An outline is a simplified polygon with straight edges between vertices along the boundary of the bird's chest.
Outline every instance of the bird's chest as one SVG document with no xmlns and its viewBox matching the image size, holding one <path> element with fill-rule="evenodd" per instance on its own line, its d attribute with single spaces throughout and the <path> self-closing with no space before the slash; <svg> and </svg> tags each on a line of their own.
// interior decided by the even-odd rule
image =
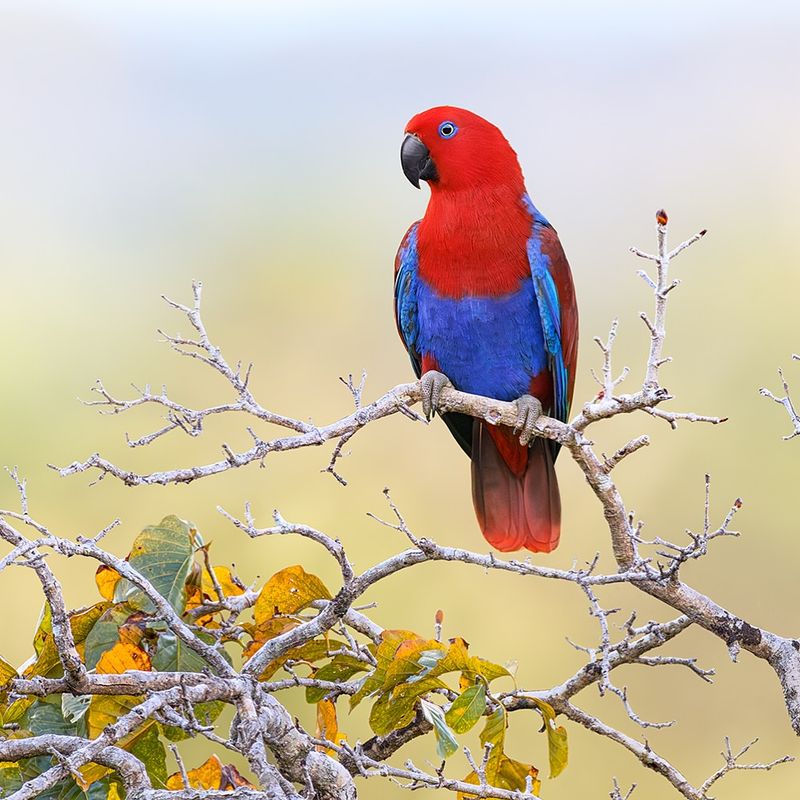
<svg viewBox="0 0 800 800">
<path fill-rule="evenodd" d="M 511 400 L 529 391 L 531 379 L 546 368 L 544 341 L 531 279 L 520 281 L 516 290 L 499 296 L 467 296 L 459 298 L 441 296 L 422 279 L 419 284 L 417 299 L 418 319 L 418 347 L 421 355 L 431 357 L 458 389 L 499 399 Z"/>
</svg>

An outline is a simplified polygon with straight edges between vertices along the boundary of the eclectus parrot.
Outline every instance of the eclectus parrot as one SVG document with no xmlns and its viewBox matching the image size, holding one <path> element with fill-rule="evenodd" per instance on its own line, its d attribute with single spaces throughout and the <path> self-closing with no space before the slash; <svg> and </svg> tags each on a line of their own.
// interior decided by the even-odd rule
<svg viewBox="0 0 800 800">
<path fill-rule="evenodd" d="M 560 536 L 560 500 L 554 465 L 559 445 L 531 433 L 542 412 L 567 422 L 574 384 L 578 338 L 578 314 L 570 268 L 555 230 L 533 204 L 527 193 L 516 154 L 498 127 L 468 110 L 443 105 L 423 112 L 409 120 L 401 150 L 401 164 L 407 179 L 418 188 L 422 179 L 430 185 L 430 198 L 424 217 L 410 227 L 401 244 L 395 263 L 395 312 L 397 327 L 423 389 L 423 410 L 428 418 L 435 411 L 442 388 L 450 382 L 457 390 L 518 403 L 517 429 L 491 425 L 461 414 L 448 413 L 441 415 L 459 445 L 471 457 L 473 502 L 480 527 L 487 541 L 499 551 L 552 552 Z"/>
</svg>

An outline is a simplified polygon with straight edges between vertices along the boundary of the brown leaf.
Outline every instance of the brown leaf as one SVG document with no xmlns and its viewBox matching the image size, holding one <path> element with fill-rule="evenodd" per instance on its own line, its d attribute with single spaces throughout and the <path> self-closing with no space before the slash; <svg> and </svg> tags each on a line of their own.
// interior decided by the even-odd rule
<svg viewBox="0 0 800 800">
<path fill-rule="evenodd" d="M 233 764 L 223 765 L 222 774 L 221 789 L 225 791 L 230 790 L 234 790 L 239 787 L 253 788 L 257 788 L 256 786 L 245 779 L 238 771 Z"/>
</svg>

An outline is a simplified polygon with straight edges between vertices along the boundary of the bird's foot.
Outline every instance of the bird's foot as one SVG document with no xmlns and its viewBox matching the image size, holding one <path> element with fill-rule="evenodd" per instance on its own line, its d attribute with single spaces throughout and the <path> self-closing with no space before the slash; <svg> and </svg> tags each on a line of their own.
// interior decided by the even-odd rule
<svg viewBox="0 0 800 800">
<path fill-rule="evenodd" d="M 442 389 L 446 386 L 451 385 L 450 380 L 442 373 L 435 370 L 431 370 L 422 375 L 420 382 L 422 409 L 426 419 L 430 420 L 437 410 Z"/>
<path fill-rule="evenodd" d="M 526 393 L 516 400 L 517 414 L 517 418 L 513 433 L 519 434 L 520 443 L 523 445 L 528 445 L 533 437 L 536 423 L 543 412 L 542 403 L 535 397 Z"/>
</svg>

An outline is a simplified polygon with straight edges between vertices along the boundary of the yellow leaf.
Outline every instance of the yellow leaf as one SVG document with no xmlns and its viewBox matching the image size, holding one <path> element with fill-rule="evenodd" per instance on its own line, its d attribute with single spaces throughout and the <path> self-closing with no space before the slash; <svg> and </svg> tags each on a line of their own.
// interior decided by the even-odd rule
<svg viewBox="0 0 800 800">
<path fill-rule="evenodd" d="M 35 700 L 34 696 L 28 696 L 17 700 L 4 707 L 0 707 L 0 724 L 9 724 L 18 722 L 26 712 L 30 706 L 34 704 Z"/>
<path fill-rule="evenodd" d="M 98 764 L 93 762 L 84 765 L 77 771 L 77 775 L 74 776 L 76 780 L 84 789 L 112 772 L 110 768 Z M 109 797 L 113 796 L 109 792 Z"/>
<path fill-rule="evenodd" d="M 120 674 L 130 670 L 151 671 L 150 656 L 139 647 L 129 642 L 120 641 L 109 650 L 102 654 L 96 666 L 97 674 Z"/>
<path fill-rule="evenodd" d="M 525 789 L 529 775 L 532 782 L 532 794 L 538 795 L 541 788 L 541 782 L 538 778 L 538 769 L 530 765 L 515 760 L 503 755 L 500 759 L 493 783 L 500 788 L 521 791 Z"/>
<path fill-rule="evenodd" d="M 91 699 L 86 718 L 90 738 L 95 738 L 109 725 L 125 714 L 140 702 L 139 698 L 125 695 L 97 695 Z M 144 650 L 128 642 L 119 642 L 101 656 L 96 667 L 97 674 L 120 674 L 128 670 L 140 670 L 147 671 L 151 669 L 150 658 Z"/>
<path fill-rule="evenodd" d="M 199 581 L 192 581 L 192 575 L 186 585 L 186 611 L 190 611 L 206 603 L 214 603 L 221 599 L 218 594 L 208 569 L 204 568 Z M 244 589 L 238 585 L 228 567 L 212 567 L 223 596 L 228 597 L 244 594 Z M 195 623 L 205 628 L 219 628 L 219 622 L 215 619 L 216 611 L 196 618 Z"/>
<path fill-rule="evenodd" d="M 98 568 L 95 574 L 95 579 L 97 587 L 102 597 L 107 600 L 113 600 L 115 588 L 121 576 L 115 569 L 102 563 Z"/>
<path fill-rule="evenodd" d="M 568 746 L 566 729 L 562 726 L 557 726 L 555 722 L 556 715 L 554 709 L 544 701 L 532 698 L 533 702 L 541 711 L 548 740 L 548 748 L 550 771 L 550 778 L 555 778 L 566 768 L 568 761 Z"/>
<path fill-rule="evenodd" d="M 112 724 L 140 703 L 143 698 L 127 695 L 95 695 L 91 700 L 86 715 L 87 732 L 90 738 L 97 738 L 107 726 Z M 102 654 L 96 665 L 96 673 L 101 674 L 120 674 L 129 670 L 138 670 L 149 671 L 151 667 L 149 655 L 143 650 L 130 642 L 120 641 L 109 650 Z M 88 785 L 102 778 L 109 770 L 105 767 L 91 763 L 80 768 L 81 777 Z M 153 720 L 147 720 L 144 725 L 120 741 L 119 746 L 127 750 L 155 724 Z"/>
<path fill-rule="evenodd" d="M 4 694 L 3 689 L 8 682 L 17 676 L 17 670 L 10 664 L 1 658 L 0 659 L 0 700 L 4 699 Z"/>
<path fill-rule="evenodd" d="M 366 678 L 357 692 L 350 699 L 350 709 L 356 707 L 362 699 L 379 690 L 383 686 L 387 670 L 393 659 L 395 652 L 404 641 L 411 639 L 420 639 L 415 633 L 405 630 L 388 629 L 382 632 L 380 641 L 375 651 L 375 655 L 377 663 L 374 669 Z"/>
<path fill-rule="evenodd" d="M 92 698 L 86 714 L 87 732 L 91 739 L 97 738 L 107 726 L 112 724 L 129 712 L 142 701 L 142 697 L 122 695 L 97 695 Z M 118 746 L 126 750 L 130 751 L 138 741 L 147 735 L 155 724 L 155 720 L 149 719 L 139 728 L 119 741 Z M 84 781 L 88 784 L 94 783 L 109 772 L 109 768 L 93 763 L 82 766 L 79 771 Z"/>
<path fill-rule="evenodd" d="M 106 800 L 123 800 L 123 795 L 120 793 L 119 784 L 115 783 L 111 783 L 109 789 Z"/>
<path fill-rule="evenodd" d="M 45 601 L 37 626 L 37 630 L 34 636 L 33 643 L 34 649 L 37 656 L 41 653 L 43 647 L 46 641 L 52 637 L 52 623 L 51 610 L 49 604 Z"/>
<path fill-rule="evenodd" d="M 325 739 L 338 745 L 344 737 L 339 731 L 335 702 L 327 699 L 323 699 L 317 703 L 316 726 L 316 738 Z M 330 748 L 326 748 L 318 745 L 317 749 L 332 755 L 336 752 Z"/>
<path fill-rule="evenodd" d="M 449 646 L 446 654 L 435 671 L 436 674 L 443 674 L 447 672 L 458 671 L 469 671 L 470 657 L 468 653 L 469 644 L 462 638 L 458 637 L 449 640 Z"/>
<path fill-rule="evenodd" d="M 246 647 L 244 651 L 244 656 L 245 660 L 249 659 L 265 642 L 297 627 L 299 623 L 293 619 L 283 618 L 275 618 L 268 621 L 254 631 L 254 638 Z"/>
<path fill-rule="evenodd" d="M 213 566 L 213 572 L 222 590 L 224 596 L 236 596 L 244 593 L 244 589 L 235 583 L 230 568 L 223 566 Z M 214 601 L 220 600 L 212 578 L 207 569 L 203 569 L 201 584 L 202 592 L 208 597 Z"/>
<path fill-rule="evenodd" d="M 332 599 L 331 594 L 318 577 L 305 571 L 301 565 L 295 565 L 283 569 L 270 578 L 260 592 L 254 607 L 254 616 L 257 627 L 277 615 L 295 614 L 305 608 L 316 599 Z"/>
<path fill-rule="evenodd" d="M 207 599 L 202 590 L 198 585 L 192 584 L 187 584 L 186 589 L 187 595 L 185 611 L 188 612 L 206 603 Z M 209 628 L 218 628 L 219 624 L 214 618 L 214 613 L 210 613 L 196 618 L 195 624 Z"/>
<path fill-rule="evenodd" d="M 198 767 L 187 771 L 190 788 L 210 790 L 218 790 L 222 789 L 223 769 L 222 763 L 216 755 L 212 755 L 208 760 Z M 180 772 L 176 772 L 167 778 L 166 788 L 173 791 L 183 789 L 184 785 Z"/>
<path fill-rule="evenodd" d="M 127 695 L 97 695 L 92 698 L 86 714 L 87 730 L 90 738 L 95 738 L 100 735 L 107 726 L 112 724 L 141 702 L 141 698 Z"/>
<path fill-rule="evenodd" d="M 307 642 L 286 652 L 279 658 L 269 663 L 259 677 L 259 680 L 267 680 L 288 660 L 305 662 L 312 665 L 317 661 L 330 656 L 331 650 L 339 649 L 343 643 L 335 640 L 329 640 L 327 634 L 321 639 L 315 639 Z M 261 646 L 262 642 L 250 642 L 244 653 L 245 658 L 249 658 Z"/>
</svg>

